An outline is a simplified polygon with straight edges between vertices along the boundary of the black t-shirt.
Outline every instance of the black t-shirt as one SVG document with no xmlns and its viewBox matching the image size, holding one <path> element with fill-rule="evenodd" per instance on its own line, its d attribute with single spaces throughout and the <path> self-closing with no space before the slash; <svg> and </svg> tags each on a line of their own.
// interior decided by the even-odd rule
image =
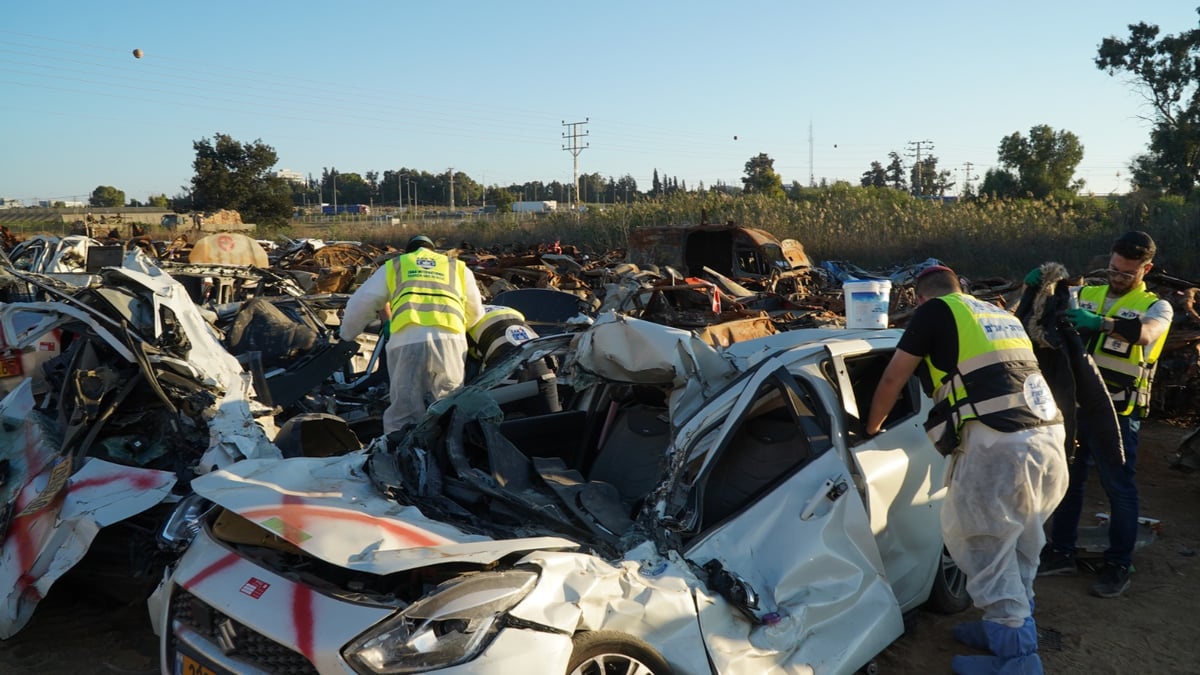
<svg viewBox="0 0 1200 675">
<path fill-rule="evenodd" d="M 935 367 L 944 372 L 950 372 L 955 368 L 959 351 L 958 334 L 953 313 L 949 305 L 939 299 L 931 299 L 918 306 L 911 318 L 898 344 L 898 348 L 917 357 L 929 357 Z M 931 395 L 934 387 L 927 367 L 919 367 L 917 371 L 926 394 Z"/>
</svg>

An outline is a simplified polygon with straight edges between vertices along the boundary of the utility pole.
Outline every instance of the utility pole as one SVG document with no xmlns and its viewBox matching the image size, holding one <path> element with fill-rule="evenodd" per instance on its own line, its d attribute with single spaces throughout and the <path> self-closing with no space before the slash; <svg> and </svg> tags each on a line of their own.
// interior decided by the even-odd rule
<svg viewBox="0 0 1200 675">
<path fill-rule="evenodd" d="M 454 176 L 453 167 L 448 168 L 449 192 L 449 209 L 452 210 L 454 209 L 454 189 L 453 180 Z"/>
<path fill-rule="evenodd" d="M 809 144 L 809 157 L 810 179 L 810 188 L 816 188 L 813 164 L 813 131 L 811 119 L 810 119 L 808 140 Z"/>
<path fill-rule="evenodd" d="M 972 179 L 978 176 L 972 176 L 971 172 L 974 165 L 973 163 L 968 161 L 969 162 L 964 162 L 965 173 L 964 174 L 964 186 L 961 194 L 965 195 L 970 193 L 970 184 Z"/>
<path fill-rule="evenodd" d="M 907 144 L 915 149 L 915 173 L 916 183 L 913 187 L 913 194 L 917 196 L 921 196 L 922 182 L 922 173 L 923 167 L 921 163 L 921 150 L 923 146 L 932 146 L 932 141 L 928 140 L 922 141 L 909 141 Z M 913 156 L 914 153 L 905 153 L 909 156 Z M 933 147 L 927 147 L 931 151 Z"/>
<path fill-rule="evenodd" d="M 573 156 L 573 173 L 574 199 L 571 203 L 573 207 L 578 200 L 579 194 L 579 183 L 578 160 L 579 153 L 584 149 L 588 148 L 590 144 L 586 143 L 581 146 L 579 144 L 579 139 L 588 135 L 587 131 L 579 133 L 579 127 L 588 123 L 589 117 L 582 122 L 567 123 L 563 120 L 562 125 L 566 127 L 571 127 L 569 133 L 564 132 L 562 135 L 563 138 L 569 139 L 569 143 L 561 149 L 570 151 Z"/>
</svg>

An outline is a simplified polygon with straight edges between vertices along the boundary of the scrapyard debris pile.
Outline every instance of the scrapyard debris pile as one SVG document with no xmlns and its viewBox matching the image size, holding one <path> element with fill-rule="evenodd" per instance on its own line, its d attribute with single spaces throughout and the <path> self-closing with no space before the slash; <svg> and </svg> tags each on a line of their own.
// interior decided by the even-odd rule
<svg viewBox="0 0 1200 675">
<path fill-rule="evenodd" d="M 16 634 L 55 579 L 81 559 L 96 531 L 111 524 L 159 517 L 161 510 L 188 493 L 191 477 L 245 458 L 278 458 L 307 452 L 300 438 L 331 440 L 343 421 L 359 438 L 337 441 L 338 448 L 353 448 L 377 434 L 387 391 L 380 336 L 369 331 L 356 342 L 342 343 L 335 338 L 339 314 L 350 294 L 396 251 L 353 242 L 294 241 L 258 243 L 241 233 L 218 233 L 191 242 L 183 235 L 167 243 L 138 238 L 116 246 L 85 236 L 40 236 L 13 243 L 11 261 L 0 256 L 0 390 L 6 448 L 0 462 L 0 534 L 6 557 L 0 575 L 12 590 L 0 608 L 0 639 Z M 935 259 L 871 272 L 844 262 L 813 263 L 795 240 L 779 241 L 752 228 L 705 226 L 630 233 L 630 249 L 595 253 L 558 242 L 488 251 L 462 243 L 451 251 L 474 269 L 485 303 L 517 308 L 539 335 L 581 330 L 607 311 L 686 330 L 717 347 L 795 329 L 845 326 L 843 282 L 854 279 L 890 280 L 890 325 L 903 328 L 917 303 L 912 284 L 917 273 Z M 1149 287 L 1174 303 L 1177 316 L 1158 368 L 1154 414 L 1194 420 L 1200 408 L 1200 319 L 1195 308 L 1197 285 L 1155 271 L 1147 277 Z M 963 278 L 967 292 L 1009 308 L 1020 295 L 1020 280 Z M 153 574 L 157 563 L 151 541 L 124 550 L 132 567 Z M 97 481 L 147 488 L 137 502 L 120 504 L 120 490 L 93 492 Z M 63 547 L 54 536 L 57 527 L 78 528 L 77 546 Z M 144 538 L 154 528 L 143 522 L 129 529 Z"/>
</svg>

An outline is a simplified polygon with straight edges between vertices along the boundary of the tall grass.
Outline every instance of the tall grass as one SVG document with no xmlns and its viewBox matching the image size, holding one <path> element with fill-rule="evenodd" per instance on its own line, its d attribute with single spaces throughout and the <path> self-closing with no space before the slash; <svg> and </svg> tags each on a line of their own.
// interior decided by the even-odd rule
<svg viewBox="0 0 1200 675">
<path fill-rule="evenodd" d="M 1194 281 L 1200 281 L 1200 204 L 1177 197 L 1078 197 L 1037 200 L 980 199 L 947 204 L 921 200 L 897 191 L 839 184 L 826 188 L 803 189 L 791 199 L 780 200 L 751 195 L 732 196 L 718 193 L 678 194 L 662 200 L 645 200 L 626 205 L 592 206 L 582 213 L 567 211 L 537 216 L 497 214 L 454 220 L 430 218 L 397 226 L 347 222 L 325 227 L 294 224 L 287 228 L 259 231 L 259 237 L 300 236 L 356 240 L 379 246 L 402 247 L 409 237 L 419 232 L 430 235 L 447 249 L 465 242 L 481 248 L 520 248 L 559 241 L 596 253 L 625 248 L 630 230 L 650 226 L 730 222 L 765 229 L 780 238 L 798 239 L 815 260 L 842 260 L 877 271 L 935 256 L 968 277 L 1021 276 L 1030 268 L 1048 260 L 1061 262 L 1074 272 L 1085 272 L 1094 257 L 1106 255 L 1113 239 L 1132 228 L 1148 231 L 1159 243 L 1158 270 Z M 68 226 L 57 222 L 48 230 L 62 235 Z M 23 222 L 13 229 L 28 235 L 31 223 Z M 152 236 L 171 238 L 174 234 L 151 231 Z"/>
</svg>

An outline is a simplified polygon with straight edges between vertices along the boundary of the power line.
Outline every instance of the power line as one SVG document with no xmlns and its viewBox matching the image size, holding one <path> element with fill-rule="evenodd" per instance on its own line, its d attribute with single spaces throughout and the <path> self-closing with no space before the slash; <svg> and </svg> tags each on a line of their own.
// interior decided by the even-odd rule
<svg viewBox="0 0 1200 675">
<path fill-rule="evenodd" d="M 590 144 L 586 143 L 582 146 L 579 145 L 579 139 L 588 135 L 589 132 L 585 131 L 581 134 L 579 132 L 579 127 L 588 123 L 589 118 L 585 117 L 584 122 L 577 122 L 567 123 L 563 120 L 562 125 L 570 128 L 570 133 L 563 133 L 563 138 L 569 139 L 569 144 L 563 146 L 563 150 L 570 151 L 573 157 L 573 174 L 574 196 L 572 205 L 578 202 L 579 192 L 578 159 L 579 153 L 584 149 L 588 148 Z"/>
<path fill-rule="evenodd" d="M 922 182 L 922 173 L 921 152 L 922 146 L 932 146 L 932 140 L 924 140 L 922 141 L 909 141 L 907 145 L 911 147 L 915 148 L 915 183 L 913 186 L 913 193 L 919 196 L 923 187 Z M 914 153 L 906 153 L 906 156 L 913 156 Z M 932 147 L 928 148 L 932 151 Z"/>
</svg>

